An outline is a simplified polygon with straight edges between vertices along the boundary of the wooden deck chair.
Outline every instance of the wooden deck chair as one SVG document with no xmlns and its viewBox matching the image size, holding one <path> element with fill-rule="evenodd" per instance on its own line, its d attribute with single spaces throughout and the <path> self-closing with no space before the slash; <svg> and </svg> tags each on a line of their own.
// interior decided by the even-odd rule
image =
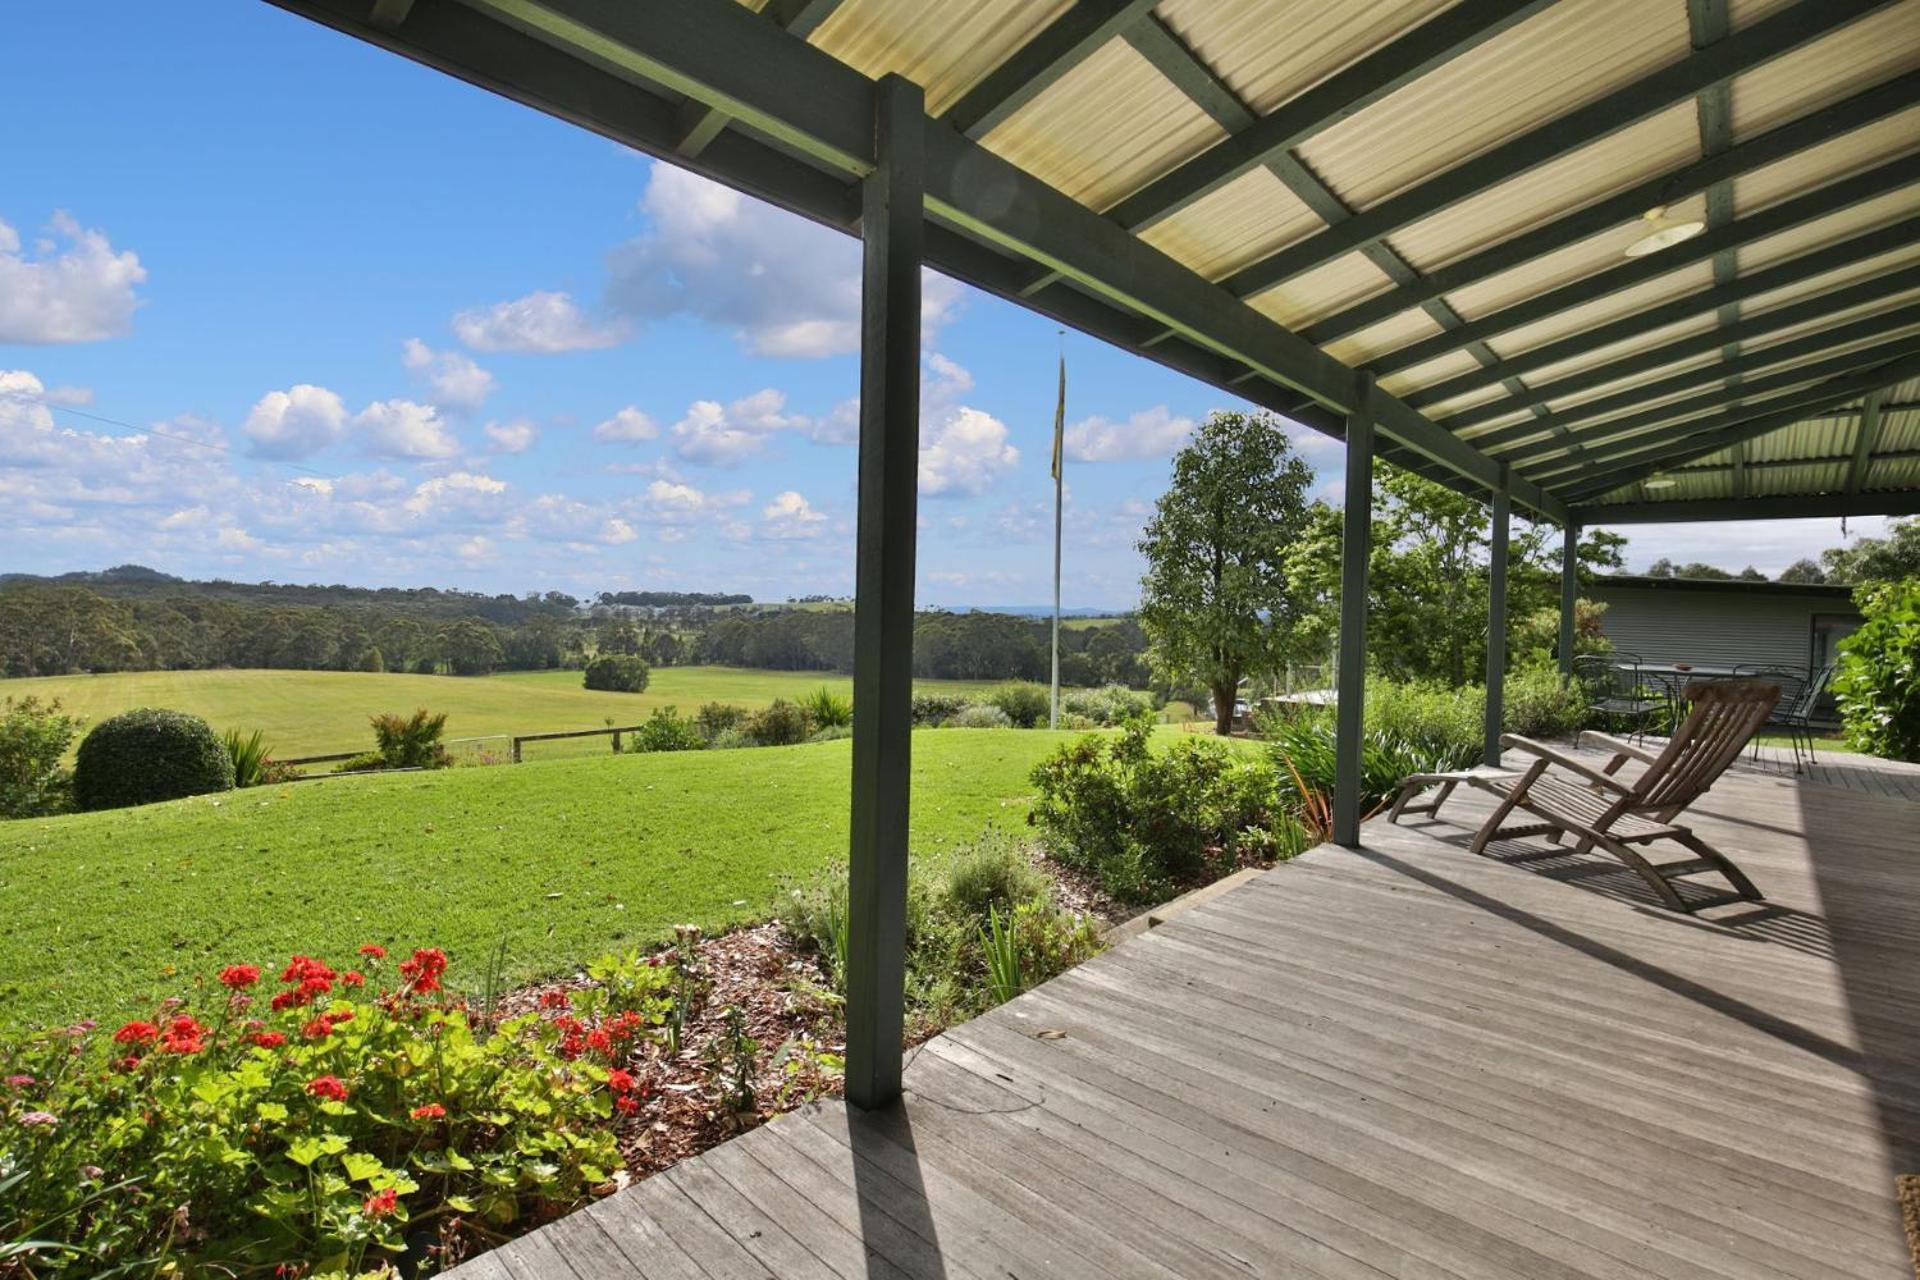
<svg viewBox="0 0 1920 1280">
<path fill-rule="evenodd" d="M 1388 818 L 1395 823 L 1406 813 L 1436 814 L 1458 785 L 1474 786 L 1500 797 L 1500 804 L 1475 835 L 1469 848 L 1479 855 L 1493 839 L 1545 835 L 1556 844 L 1567 835 L 1577 839 L 1576 854 L 1599 846 L 1639 874 L 1670 909 L 1686 912 L 1734 901 L 1760 899 L 1760 892 L 1730 859 L 1673 819 L 1706 792 L 1770 716 L 1780 697 L 1779 686 L 1765 680 L 1736 679 L 1694 683 L 1684 693 L 1692 709 L 1658 755 L 1601 734 L 1583 734 L 1582 741 L 1596 740 L 1615 753 L 1604 770 L 1518 735 L 1503 735 L 1502 745 L 1537 757 L 1524 771 L 1475 771 L 1413 775 L 1405 781 Z M 1717 871 L 1733 888 L 1733 894 L 1687 900 L 1675 890 L 1674 880 Z M 1659 840 L 1672 840 L 1697 855 L 1684 861 L 1655 863 L 1642 854 L 1645 846 Z M 1646 765 L 1637 778 L 1627 782 L 1619 772 L 1630 758 Z M 1512 826 L 1500 825 L 1518 808 L 1538 821 Z M 1415 795 L 1437 786 L 1438 794 L 1429 804 L 1412 805 Z"/>
</svg>

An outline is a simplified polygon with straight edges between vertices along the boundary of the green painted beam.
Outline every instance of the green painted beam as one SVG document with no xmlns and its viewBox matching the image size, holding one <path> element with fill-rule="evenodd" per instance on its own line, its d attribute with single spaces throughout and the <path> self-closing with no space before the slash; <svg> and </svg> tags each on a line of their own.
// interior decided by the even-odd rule
<svg viewBox="0 0 1920 1280">
<path fill-rule="evenodd" d="M 1727 340 L 1744 341 L 1805 323 L 1825 320 L 1859 307 L 1891 298 L 1920 286 L 1920 266 L 1909 266 L 1742 319 L 1735 325 L 1682 338 L 1548 382 L 1533 385 L 1524 396 L 1513 396 L 1499 402 L 1501 415 L 1534 404 L 1562 399 L 1665 367 L 1691 357 L 1716 350 Z M 1465 413 L 1447 420 L 1464 425 Z M 1471 411 L 1478 419 L 1482 405 Z"/>
<path fill-rule="evenodd" d="M 1569 360 L 1654 329 L 1770 293 L 1920 243 L 1920 214 L 1816 249 L 1775 265 L 1651 307 L 1508 356 L 1491 369 L 1473 370 L 1434 384 L 1406 397 L 1417 408 L 1451 399 L 1497 380 L 1502 375 L 1516 376 Z M 1898 163 L 1910 173 L 1900 185 L 1920 182 L 1920 154 Z M 1476 407 L 1474 421 L 1487 421 L 1494 415 Z M 1455 415 L 1454 430 L 1470 424 L 1465 415 Z M 1506 328 L 1504 323 L 1487 327 Z M 1456 335 L 1443 335 L 1449 342 Z"/>
<path fill-rule="evenodd" d="M 1649 428 L 1675 422 L 1675 431 L 1683 430 L 1684 421 L 1747 400 L 1757 401 L 1777 393 L 1790 392 L 1807 384 L 1864 368 L 1874 367 L 1920 351 L 1920 333 L 1901 339 L 1794 367 L 1732 387 L 1719 387 L 1695 396 L 1599 423 L 1571 435 L 1585 447 L 1587 460 L 1604 455 L 1594 452 L 1599 444 L 1629 437 L 1644 438 L 1636 435 Z M 1569 437 L 1552 436 L 1532 441 L 1499 456 L 1524 470 L 1536 459 L 1564 448 Z"/>
<path fill-rule="evenodd" d="M 904 1030 L 906 927 L 909 853 L 912 669 L 919 440 L 920 321 L 924 198 L 924 95 L 917 85 L 895 74 L 880 80 L 875 93 L 877 165 L 863 183 L 863 260 L 850 843 L 846 976 L 846 1099 L 866 1110 L 889 1105 L 900 1097 Z"/>
<path fill-rule="evenodd" d="M 1920 356 L 1830 381 L 1807 393 L 1780 399 L 1802 401 L 1796 408 L 1782 408 L 1718 430 L 1697 433 L 1628 457 L 1617 466 L 1598 471 L 1582 470 L 1571 476 L 1577 483 L 1556 490 L 1572 503 L 1589 501 L 1663 468 L 1711 454 L 1793 423 L 1920 374 Z M 1767 405 L 1748 405 L 1742 409 L 1767 410 Z"/>
<path fill-rule="evenodd" d="M 1494 147 L 1446 171 L 1371 206 L 1349 222 L 1309 237 L 1235 273 L 1224 282 L 1231 292 L 1243 296 L 1272 287 L 1632 125 L 1720 83 L 1772 61 L 1885 6 L 1886 0 L 1804 0 L 1747 26 L 1726 39 Z"/>
<path fill-rule="evenodd" d="M 1302 330 L 1303 336 L 1321 345 L 1412 309 L 1440 295 L 1462 289 L 1642 216 L 1647 209 L 1667 206 L 1739 176 L 1777 162 L 1920 103 L 1920 71 L 1913 71 L 1818 109 L 1749 140 L 1525 231 L 1479 252 L 1426 273 L 1425 283 L 1417 288 L 1399 288 L 1371 297 Z"/>
<path fill-rule="evenodd" d="M 1497 768 L 1501 762 L 1501 738 L 1504 709 L 1504 681 L 1506 665 L 1507 589 L 1510 530 L 1510 504 L 1507 480 L 1509 471 L 1503 465 L 1501 481 L 1493 490 L 1491 509 L 1488 632 L 1485 675 L 1485 708 L 1483 764 Z"/>
<path fill-rule="evenodd" d="M 1573 508 L 1581 521 L 1590 527 L 1640 523 L 1721 522 L 1799 518 L 1825 518 L 1878 515 L 1897 516 L 1920 514 L 1920 491 L 1877 493 L 1772 497 L 1741 500 L 1713 499 L 1584 504 Z"/>
<path fill-rule="evenodd" d="M 941 118 L 968 137 L 979 139 L 1030 102 L 1149 11 L 1157 0 L 1079 0 L 964 94 Z"/>
<path fill-rule="evenodd" d="M 1544 428 L 1567 430 L 1594 419 L 1631 410 L 1704 385 L 1718 383 L 1730 377 L 1744 377 L 1774 367 L 1825 355 L 1829 351 L 1920 325 L 1920 305 L 1912 305 L 1883 316 L 1870 317 L 1694 369 L 1554 411 L 1547 419 L 1523 421 L 1470 436 L 1473 444 L 1484 451 L 1500 453 L 1516 443 L 1536 438 Z"/>
<path fill-rule="evenodd" d="M 1882 427 L 1882 393 L 1876 392 L 1865 397 L 1845 485 L 1846 494 L 1859 493 L 1868 473 L 1874 450 L 1877 445 Z"/>
<path fill-rule="evenodd" d="M 1333 841 L 1347 847 L 1360 847 L 1367 634 L 1369 607 L 1369 565 L 1372 542 L 1373 382 L 1363 374 L 1354 408 L 1348 417 L 1345 459 L 1345 492 L 1343 501 L 1336 714 L 1336 770 L 1332 822 Z"/>
<path fill-rule="evenodd" d="M 771 0 L 760 10 L 761 16 L 803 40 L 824 22 L 845 0 Z M 723 112 L 690 99 L 687 104 L 685 131 L 674 149 L 681 157 L 696 158 L 729 123 L 729 117 Z"/>
<path fill-rule="evenodd" d="M 1794 458 L 1749 461 L 1742 465 L 1756 473 L 1787 470 L 1845 462 L 1851 464 L 1851 455 L 1845 459 L 1826 457 L 1814 459 Z M 1733 464 L 1695 462 L 1666 469 L 1668 475 L 1688 477 L 1729 473 L 1733 468 Z M 1920 459 L 1920 449 L 1909 449 L 1870 454 L 1870 462 L 1893 461 L 1910 461 Z"/>
<path fill-rule="evenodd" d="M 1570 677 L 1575 649 L 1575 631 L 1579 588 L 1578 571 L 1579 567 L 1578 552 L 1580 525 L 1570 520 L 1562 526 L 1561 577 L 1557 645 L 1557 662 L 1562 675 Z"/>
</svg>

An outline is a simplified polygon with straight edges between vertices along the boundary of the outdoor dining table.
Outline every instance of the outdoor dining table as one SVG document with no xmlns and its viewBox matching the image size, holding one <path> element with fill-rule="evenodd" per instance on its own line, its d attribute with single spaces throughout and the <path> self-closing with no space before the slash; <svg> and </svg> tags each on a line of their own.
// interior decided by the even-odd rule
<svg viewBox="0 0 1920 1280">
<path fill-rule="evenodd" d="M 1686 707 L 1683 691 L 1691 681 L 1733 678 L 1740 673 L 1735 667 L 1711 664 L 1621 662 L 1613 664 L 1617 671 L 1658 681 L 1666 692 L 1671 728 L 1683 718 Z"/>
</svg>

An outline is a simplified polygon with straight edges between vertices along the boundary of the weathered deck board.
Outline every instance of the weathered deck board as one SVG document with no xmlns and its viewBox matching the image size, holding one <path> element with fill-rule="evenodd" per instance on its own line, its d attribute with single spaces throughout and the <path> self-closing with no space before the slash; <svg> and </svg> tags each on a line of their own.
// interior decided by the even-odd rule
<svg viewBox="0 0 1920 1280">
<path fill-rule="evenodd" d="M 904 1108 L 872 1117 L 823 1103 L 782 1119 L 461 1269 L 471 1280 L 723 1280 L 728 1277 L 1315 1277 L 1534 1280 L 1902 1277 L 1908 1274 L 1891 1177 L 1920 1166 L 1920 804 L 1903 797 L 1909 780 L 1838 776 L 1807 782 L 1746 770 L 1724 778 L 1697 813 L 1699 828 L 1740 862 L 1770 899 L 1679 918 L 1612 861 L 1513 842 L 1475 859 L 1463 845 L 1483 806 L 1459 797 L 1439 821 L 1367 825 L 1365 850 L 1322 848 L 1187 913 L 913 1053 Z"/>
</svg>

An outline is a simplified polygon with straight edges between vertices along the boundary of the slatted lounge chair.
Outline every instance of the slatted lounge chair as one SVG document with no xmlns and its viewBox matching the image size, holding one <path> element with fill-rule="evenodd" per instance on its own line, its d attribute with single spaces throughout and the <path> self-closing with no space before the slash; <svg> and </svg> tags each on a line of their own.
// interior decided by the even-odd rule
<svg viewBox="0 0 1920 1280">
<path fill-rule="evenodd" d="M 1467 785 L 1493 793 L 1501 802 L 1472 839 L 1470 850 L 1479 855 L 1492 840 L 1545 835 L 1555 843 L 1572 835 L 1578 854 L 1599 846 L 1639 874 L 1667 906 L 1682 913 L 1735 901 L 1761 899 L 1759 891 L 1732 861 L 1674 819 L 1707 791 L 1772 713 L 1780 697 L 1779 685 L 1759 680 L 1733 679 L 1696 683 L 1684 692 L 1692 708 L 1664 749 L 1656 755 L 1624 741 L 1592 732 L 1582 735 L 1581 744 L 1596 742 L 1615 753 L 1603 769 L 1517 735 L 1502 736 L 1502 746 L 1537 757 L 1524 771 L 1474 771 L 1412 775 L 1404 783 L 1388 818 L 1397 823 L 1404 814 L 1436 814 L 1458 786 Z M 1732 886 L 1732 894 L 1682 898 L 1673 881 L 1716 871 Z M 1670 839 L 1697 856 L 1682 861 L 1655 863 L 1643 854 L 1647 844 Z M 1620 770 L 1632 759 L 1646 766 L 1633 781 L 1624 780 Z M 1516 808 L 1538 821 L 1501 826 Z M 1413 805 L 1414 797 L 1435 786 L 1439 792 L 1429 804 Z"/>
</svg>

